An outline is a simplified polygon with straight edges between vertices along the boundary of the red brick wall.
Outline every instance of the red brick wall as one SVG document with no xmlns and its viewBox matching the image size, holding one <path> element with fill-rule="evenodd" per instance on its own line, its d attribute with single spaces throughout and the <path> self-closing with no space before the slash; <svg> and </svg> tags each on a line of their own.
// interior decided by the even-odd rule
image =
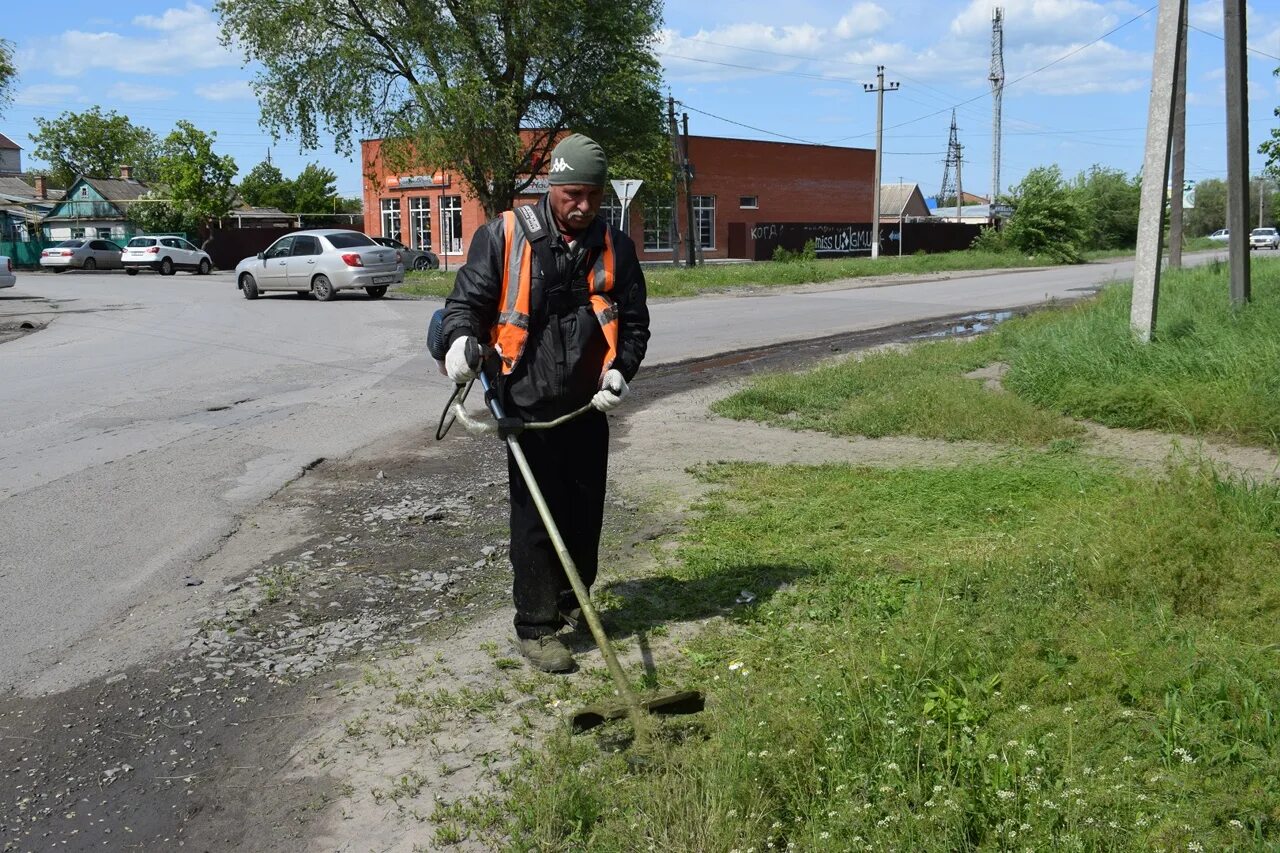
<svg viewBox="0 0 1280 853">
<path fill-rule="evenodd" d="M 751 257 L 750 227 L 759 222 L 851 223 L 872 221 L 874 150 L 690 136 L 690 158 L 696 172 L 692 193 L 716 196 L 715 248 L 703 252 L 705 258 L 727 258 L 729 223 L 744 223 L 748 233 L 745 256 Z M 366 233 L 382 237 L 381 199 L 400 197 L 403 235 L 409 235 L 409 199 L 417 195 L 432 198 L 432 230 L 437 252 L 439 244 L 439 188 L 402 190 L 393 186 L 380 158 L 380 140 L 362 141 L 363 177 Z M 445 257 L 451 267 L 462 263 L 473 232 L 485 222 L 483 210 L 456 176 L 450 176 L 445 195 L 463 195 L 463 254 Z M 631 233 L 640 248 L 643 243 L 643 211 L 638 208 L 631 213 Z M 682 235 L 686 229 L 685 202 L 682 194 L 677 205 L 677 219 Z M 671 250 L 641 253 L 642 260 L 670 260 Z M 739 201 L 742 196 L 757 196 L 758 209 L 740 209 Z"/>
</svg>

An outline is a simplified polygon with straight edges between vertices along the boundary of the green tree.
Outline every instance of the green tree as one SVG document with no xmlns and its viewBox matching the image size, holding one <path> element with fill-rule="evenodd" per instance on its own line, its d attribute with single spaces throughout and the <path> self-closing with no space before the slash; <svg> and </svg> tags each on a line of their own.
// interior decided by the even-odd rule
<svg viewBox="0 0 1280 853">
<path fill-rule="evenodd" d="M 111 111 L 103 113 L 100 107 L 95 106 L 82 113 L 64 112 L 56 119 L 35 118 L 38 129 L 30 138 L 36 144 L 33 156 L 50 164 L 49 175 L 53 184 L 67 187 L 80 175 L 99 177 L 116 177 L 122 164 L 132 166 L 134 178 L 144 181 L 154 180 L 157 176 L 155 165 L 157 150 L 156 136 L 150 129 L 132 124 L 128 118 Z"/>
<path fill-rule="evenodd" d="M 322 128 L 332 133 L 338 150 L 348 152 L 357 133 L 384 137 L 384 157 L 391 168 L 448 168 L 459 172 L 490 216 L 507 207 L 545 163 L 558 135 L 569 129 L 592 135 L 614 160 L 614 174 L 660 182 L 668 169 L 659 63 L 653 51 L 661 17 L 661 0 L 619 0 L 606 4 L 585 0 L 454 0 L 409 4 L 396 0 L 349 0 L 338 14 L 327 0 L 219 0 L 223 44 L 240 46 L 263 69 L 254 81 L 265 124 L 277 133 L 297 134 L 306 146 L 316 148 Z"/>
<path fill-rule="evenodd" d="M 267 161 L 263 161 L 253 168 L 239 184 L 239 196 L 249 205 L 257 207 L 275 207 L 284 211 L 290 211 L 294 209 L 292 185 L 275 165 Z"/>
<path fill-rule="evenodd" d="M 1091 249 L 1132 248 L 1136 243 L 1141 192 L 1140 180 L 1136 177 L 1130 178 L 1122 170 L 1095 165 L 1079 174 L 1071 184 L 1072 195 L 1083 214 L 1083 247 Z"/>
<path fill-rule="evenodd" d="M 191 233 L 196 230 L 194 224 L 180 207 L 160 193 L 153 191 L 146 194 L 130 205 L 129 218 L 143 231 L 149 233 Z"/>
<path fill-rule="evenodd" d="M 0 115 L 4 115 L 2 110 L 12 102 L 13 88 L 18 78 L 15 60 L 13 43 L 4 39 L 0 39 Z"/>
<path fill-rule="evenodd" d="M 1005 237 L 1010 245 L 1027 254 L 1043 254 L 1062 261 L 1076 262 L 1081 259 L 1080 248 L 1085 237 L 1085 217 L 1071 189 L 1064 181 L 1060 170 L 1056 165 L 1033 168 L 1010 193 L 1009 199 L 1015 210 L 1005 229 Z"/>
<path fill-rule="evenodd" d="M 236 194 L 233 181 L 238 169 L 230 156 L 217 154 L 212 150 L 217 134 L 203 132 L 187 121 L 181 120 L 164 140 L 157 166 L 158 177 L 187 226 L 185 230 L 207 234 L 210 222 L 225 215 L 232 207 Z"/>
<path fill-rule="evenodd" d="M 308 164 L 292 183 L 293 195 L 295 206 L 293 212 L 304 213 L 327 213 L 332 211 L 336 194 L 336 175 L 332 170 L 315 164 Z"/>
<path fill-rule="evenodd" d="M 1207 179 L 1196 182 L 1193 199 L 1194 206 L 1184 213 L 1184 228 L 1188 236 L 1204 236 L 1226 226 L 1226 211 L 1227 189 L 1225 181 L 1218 179 Z"/>
</svg>

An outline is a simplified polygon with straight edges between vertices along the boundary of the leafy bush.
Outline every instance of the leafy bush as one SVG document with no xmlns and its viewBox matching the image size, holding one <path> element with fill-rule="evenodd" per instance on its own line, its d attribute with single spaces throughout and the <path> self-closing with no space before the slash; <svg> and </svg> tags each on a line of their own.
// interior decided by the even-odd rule
<svg viewBox="0 0 1280 853">
<path fill-rule="evenodd" d="M 984 227 L 972 242 L 970 247 L 972 250 L 996 253 L 1007 251 L 1009 247 L 1005 234 L 1002 230 L 992 227 Z"/>
<path fill-rule="evenodd" d="M 816 240 L 808 240 L 800 251 L 790 251 L 781 246 L 776 246 L 772 257 L 772 261 L 784 263 L 817 261 Z"/>
<path fill-rule="evenodd" d="M 1056 166 L 1034 168 L 1013 190 L 1011 196 L 1015 212 L 1005 229 L 1005 237 L 1012 246 L 1030 255 L 1044 255 L 1062 262 L 1078 262 L 1082 260 L 1081 247 L 1085 240 L 1085 215 L 1074 195 L 1063 179 L 1060 169 Z"/>
</svg>

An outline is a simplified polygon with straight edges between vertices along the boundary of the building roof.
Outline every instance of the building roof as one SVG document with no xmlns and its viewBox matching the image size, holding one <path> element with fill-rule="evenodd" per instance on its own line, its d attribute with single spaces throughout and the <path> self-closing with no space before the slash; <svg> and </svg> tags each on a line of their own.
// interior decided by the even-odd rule
<svg viewBox="0 0 1280 853">
<path fill-rule="evenodd" d="M 151 191 L 152 187 L 137 180 L 110 179 L 84 177 L 80 178 L 95 189 L 105 201 L 128 201 L 137 199 Z"/>
<path fill-rule="evenodd" d="M 903 214 L 915 194 L 920 194 L 920 203 L 927 210 L 923 196 L 917 183 L 899 183 L 897 184 L 882 184 L 880 195 L 880 216 L 896 217 Z"/>
<path fill-rule="evenodd" d="M 269 218 L 273 219 L 278 218 L 293 219 L 297 216 L 285 212 L 275 207 L 256 207 L 248 205 L 242 205 L 236 207 L 229 211 L 228 216 L 233 216 L 247 218 Z"/>
<path fill-rule="evenodd" d="M 20 177 L 13 175 L 0 176 L 0 194 L 36 200 L 36 193 L 35 188 Z M 49 200 L 60 200 L 64 194 L 64 190 L 46 189 L 46 195 Z"/>
<path fill-rule="evenodd" d="M 21 150 L 21 147 L 14 142 L 4 134 L 0 132 L 0 149 Z"/>
</svg>

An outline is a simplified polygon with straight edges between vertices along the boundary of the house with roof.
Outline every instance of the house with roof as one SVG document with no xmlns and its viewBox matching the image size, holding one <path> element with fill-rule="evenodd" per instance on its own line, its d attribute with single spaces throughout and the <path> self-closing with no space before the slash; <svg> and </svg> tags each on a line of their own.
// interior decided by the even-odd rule
<svg viewBox="0 0 1280 853">
<path fill-rule="evenodd" d="M 930 216 L 930 211 L 918 184 L 914 183 L 881 184 L 879 217 L 881 223 L 895 223 L 912 218 L 926 217 Z"/>
<path fill-rule="evenodd" d="M 131 167 L 122 166 L 120 177 L 113 179 L 80 176 L 67 190 L 64 197 L 41 222 L 45 238 L 53 241 L 81 238 L 97 238 L 122 242 L 130 237 L 135 230 L 131 223 L 130 207 L 154 188 L 133 178 Z"/>
<path fill-rule="evenodd" d="M 37 239 L 41 233 L 40 222 L 63 196 L 63 190 L 47 190 L 45 177 L 37 175 L 30 180 L 16 174 L 0 175 L 0 241 L 22 242 Z"/>
<path fill-rule="evenodd" d="M 21 173 L 21 147 L 4 134 L 0 132 L 0 175 L 15 175 Z"/>
</svg>

